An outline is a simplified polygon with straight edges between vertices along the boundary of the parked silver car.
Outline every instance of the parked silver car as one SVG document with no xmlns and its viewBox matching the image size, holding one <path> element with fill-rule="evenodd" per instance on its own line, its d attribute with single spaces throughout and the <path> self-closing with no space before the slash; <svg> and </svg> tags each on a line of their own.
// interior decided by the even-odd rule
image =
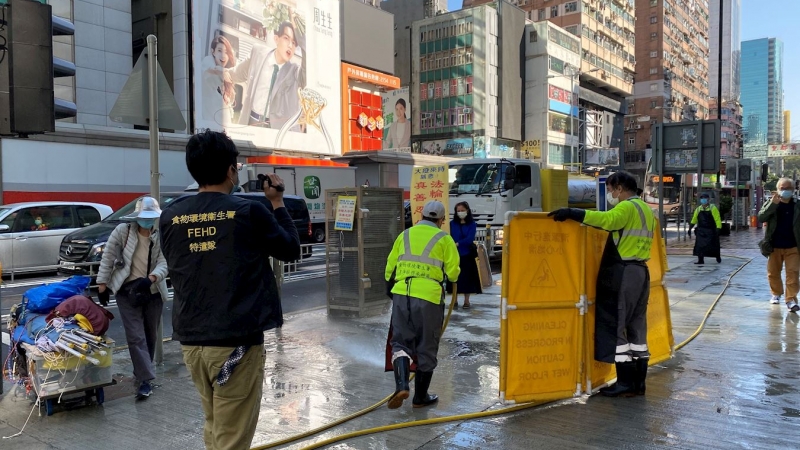
<svg viewBox="0 0 800 450">
<path fill-rule="evenodd" d="M 0 258 L 3 274 L 33 272 L 54 269 L 59 259 L 59 249 L 64 236 L 76 230 L 99 222 L 113 212 L 112 208 L 106 205 L 86 202 L 29 202 L 4 205 L 0 205 Z"/>
</svg>

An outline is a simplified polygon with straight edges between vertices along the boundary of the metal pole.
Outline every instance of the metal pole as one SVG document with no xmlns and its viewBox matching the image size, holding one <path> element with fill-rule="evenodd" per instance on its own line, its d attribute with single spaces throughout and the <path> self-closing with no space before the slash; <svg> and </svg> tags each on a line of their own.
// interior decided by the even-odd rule
<svg viewBox="0 0 800 450">
<path fill-rule="evenodd" d="M 664 200 L 663 196 L 664 190 L 663 184 L 664 178 L 665 152 L 662 144 L 663 142 L 663 132 L 664 128 L 663 125 L 657 128 L 655 143 L 659 154 L 659 185 L 658 189 L 659 205 L 659 221 L 662 237 L 664 239 L 666 239 L 666 219 L 664 213 Z"/>
<path fill-rule="evenodd" d="M 703 130 L 702 121 L 699 121 L 697 125 L 697 146 L 698 156 L 697 189 L 697 196 L 698 200 L 702 189 L 703 173 L 702 169 L 702 165 L 703 157 L 702 159 L 703 147 L 702 149 L 703 141 Z"/>
<path fill-rule="evenodd" d="M 719 0 L 719 21 L 718 40 L 718 74 L 717 85 L 718 89 L 717 102 L 717 119 L 722 123 L 722 76 L 723 64 L 722 60 L 723 52 L 723 26 L 724 22 L 723 19 L 724 15 L 723 12 L 724 2 L 723 0 Z"/>
<path fill-rule="evenodd" d="M 150 164 L 150 196 L 159 201 L 160 199 L 159 146 L 158 125 L 158 100 L 157 79 L 158 73 L 157 50 L 157 36 L 148 34 L 147 41 L 148 75 L 149 126 Z M 163 363 L 163 317 L 159 322 L 157 332 L 157 336 L 154 360 L 157 365 Z"/>
<path fill-rule="evenodd" d="M 577 112 L 571 109 L 570 113 L 571 119 L 573 138 L 571 141 L 571 153 L 570 162 L 573 169 L 575 165 L 575 156 L 576 148 L 575 141 L 578 137 L 578 131 L 575 126 L 575 113 Z M 571 105 L 575 107 L 576 103 L 577 97 L 575 93 L 575 77 L 577 74 L 576 68 L 570 66 L 572 72 L 570 77 L 571 83 Z"/>
</svg>

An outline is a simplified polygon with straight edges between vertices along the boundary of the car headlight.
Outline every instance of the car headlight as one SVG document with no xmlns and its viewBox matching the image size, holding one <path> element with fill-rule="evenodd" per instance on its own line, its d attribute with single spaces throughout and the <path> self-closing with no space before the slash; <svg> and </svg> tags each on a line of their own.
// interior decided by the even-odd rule
<svg viewBox="0 0 800 450">
<path fill-rule="evenodd" d="M 97 244 L 92 247 L 87 257 L 87 261 L 93 262 L 100 261 L 102 258 L 104 250 L 106 243 L 100 243 L 102 244 Z"/>
</svg>

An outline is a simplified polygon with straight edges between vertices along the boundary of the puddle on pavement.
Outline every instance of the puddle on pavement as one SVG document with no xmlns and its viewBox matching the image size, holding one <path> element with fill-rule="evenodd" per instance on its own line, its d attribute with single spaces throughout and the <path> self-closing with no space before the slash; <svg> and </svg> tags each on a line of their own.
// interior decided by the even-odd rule
<svg viewBox="0 0 800 450">
<path fill-rule="evenodd" d="M 768 378 L 765 381 L 766 386 L 765 393 L 768 396 L 777 396 L 796 392 L 796 389 L 792 385 L 784 383 L 777 382 L 772 380 L 773 376 L 767 375 Z"/>
<path fill-rule="evenodd" d="M 799 410 L 792 408 L 783 407 L 784 412 L 780 416 L 787 417 L 800 417 L 800 410 Z"/>
</svg>

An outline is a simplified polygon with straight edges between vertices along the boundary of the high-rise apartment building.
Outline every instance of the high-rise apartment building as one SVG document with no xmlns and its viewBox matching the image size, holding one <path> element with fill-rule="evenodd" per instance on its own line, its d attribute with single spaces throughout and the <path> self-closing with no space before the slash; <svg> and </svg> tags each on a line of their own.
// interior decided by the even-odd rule
<svg viewBox="0 0 800 450">
<path fill-rule="evenodd" d="M 521 137 L 523 99 L 522 94 L 521 47 L 525 30 L 525 13 L 507 2 L 499 1 L 493 4 L 464 9 L 416 21 L 412 24 L 412 70 L 413 78 L 410 91 L 412 110 L 412 152 L 451 157 L 513 157 L 519 155 Z"/>
<path fill-rule="evenodd" d="M 689 120 L 703 120 L 708 118 L 709 83 L 708 70 L 709 46 L 709 18 L 707 1 L 694 0 L 636 0 L 636 37 L 636 82 L 633 95 L 629 102 L 629 117 L 626 121 L 626 168 L 642 174 L 646 168 L 646 157 L 651 144 L 652 124 Z"/>
<path fill-rule="evenodd" d="M 741 37 L 741 0 L 726 0 L 722 2 L 718 0 L 711 0 L 709 4 L 709 38 L 710 42 L 709 65 L 709 96 L 717 99 L 720 46 L 722 47 L 721 55 L 722 59 L 722 99 L 723 103 L 730 101 L 739 101 L 740 91 Z M 719 39 L 720 3 L 723 7 L 722 15 L 723 31 L 721 43 Z"/>
<path fill-rule="evenodd" d="M 529 20 L 536 22 L 548 20 L 578 38 L 580 57 L 580 66 L 574 74 L 580 81 L 575 83 L 579 106 L 580 124 L 578 161 L 571 162 L 586 166 L 587 154 L 614 149 L 621 151 L 624 147 L 623 141 L 622 119 L 627 107 L 625 99 L 633 93 L 636 60 L 635 56 L 636 34 L 635 0 L 515 0 L 516 5 L 525 11 Z M 465 0 L 463 5 L 485 3 L 484 0 Z M 604 131 L 599 131 L 600 120 L 603 120 Z M 612 113 L 613 121 L 606 113 Z M 604 141 L 595 138 L 602 135 Z M 570 156 L 565 153 L 564 161 Z"/>
<path fill-rule="evenodd" d="M 764 38 L 742 42 L 741 83 L 741 102 L 743 106 L 743 123 L 745 134 L 745 144 L 757 145 L 779 143 L 783 140 L 783 42 L 775 38 Z"/>
</svg>

